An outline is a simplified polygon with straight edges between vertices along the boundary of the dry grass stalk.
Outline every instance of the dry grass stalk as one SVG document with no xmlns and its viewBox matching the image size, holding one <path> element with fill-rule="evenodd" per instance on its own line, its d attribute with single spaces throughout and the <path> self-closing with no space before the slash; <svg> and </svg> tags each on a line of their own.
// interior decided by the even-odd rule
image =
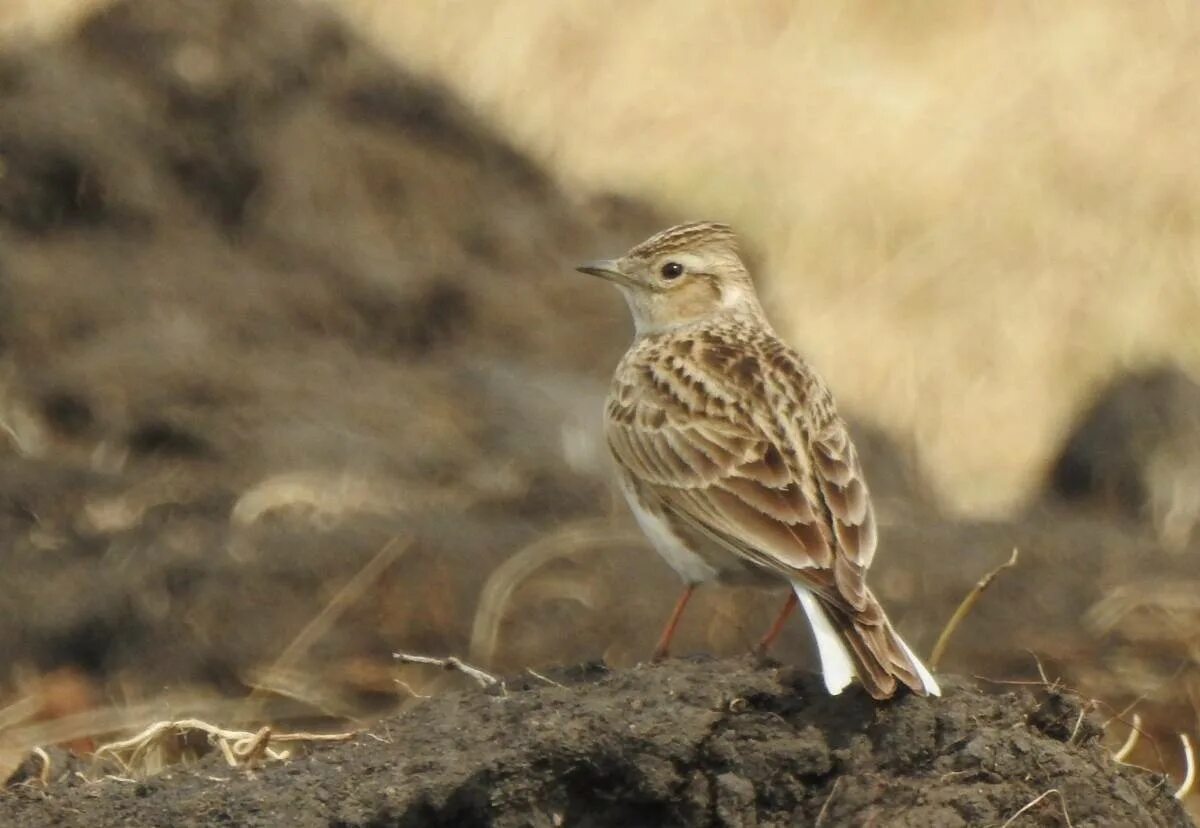
<svg viewBox="0 0 1200 828">
<path fill-rule="evenodd" d="M 1112 759 L 1117 762 L 1123 764 L 1132 753 L 1138 742 L 1141 732 L 1141 719 L 1139 714 L 1135 712 L 1133 715 L 1133 722 L 1129 733 L 1125 741 L 1119 749 L 1113 753 Z"/>
<path fill-rule="evenodd" d="M 40 702 L 34 695 L 27 695 L 0 710 L 0 734 L 10 728 L 30 719 L 37 714 L 40 708 Z"/>
<path fill-rule="evenodd" d="M 255 731 L 225 729 L 198 719 L 185 719 L 156 722 L 132 737 L 104 744 L 97 749 L 94 757 L 99 760 L 110 759 L 116 762 L 128 776 L 144 776 L 153 774 L 165 766 L 199 756 L 206 752 L 204 745 L 219 749 L 230 767 L 248 766 L 261 759 L 280 760 L 290 758 L 292 750 L 271 745 L 345 741 L 354 738 L 355 732 L 324 734 L 300 732 L 292 733 L 273 733 L 269 727 L 262 727 Z M 198 745 L 191 737 L 202 734 L 205 740 Z"/>
<path fill-rule="evenodd" d="M 1186 768 L 1185 778 L 1174 794 L 1175 799 L 1182 800 L 1190 794 L 1195 782 L 1196 775 L 1195 758 L 1193 747 L 1187 734 L 1180 734 L 1180 738 L 1184 752 Z"/>
<path fill-rule="evenodd" d="M 1087 700 L 1081 707 L 1077 718 L 1067 742 L 1068 745 L 1075 745 L 1082 730 L 1082 726 L 1087 714 L 1095 710 L 1098 703 L 1094 700 Z"/>
<path fill-rule="evenodd" d="M 730 4 L 721 0 L 664 0 L 622 5 L 619 27 L 600 6 L 500 0 L 487 15 L 445 15 L 446 4 L 336 0 L 363 32 L 414 67 L 446 82 L 579 189 L 613 190 L 657 198 L 683 218 L 726 218 L 762 247 L 770 305 L 782 328 L 835 383 L 839 399 L 915 440 L 940 496 L 960 506 L 993 513 L 1022 502 L 1086 394 L 1112 371 L 1167 356 L 1200 370 L 1200 284 L 1194 277 L 1200 168 L 1191 163 L 1200 98 L 1187 91 L 1200 63 L 1194 44 L 1200 24 L 1188 3 L 1133 4 L 1111 0 L 1071 4 L 1049 15 L 1033 4 L 913 4 L 880 2 Z M 719 50 L 723 59 L 708 66 L 676 58 L 679 42 Z M 712 129 L 688 129 L 689 118 L 700 111 Z"/>
<path fill-rule="evenodd" d="M 361 713 L 361 704 L 342 691 L 342 686 L 327 676 L 299 669 L 284 670 L 283 669 L 251 670 L 241 679 L 257 694 L 265 693 L 297 702 L 308 710 L 319 711 L 322 715 L 334 719 L 357 721 Z"/>
<path fill-rule="evenodd" d="M 331 628 L 348 608 L 357 602 L 390 566 L 411 547 L 411 541 L 395 537 L 389 541 L 340 588 L 323 609 L 308 622 L 270 667 L 258 672 L 256 690 L 246 702 L 251 707 L 239 720 L 257 718 L 250 712 L 256 709 L 253 704 L 262 700 L 258 687 L 267 688 L 292 698 L 305 699 L 313 696 L 306 680 L 289 689 L 284 681 L 317 641 Z"/>
<path fill-rule="evenodd" d="M 66 743 L 84 739 L 97 739 L 106 735 L 143 727 L 146 722 L 162 719 L 166 708 L 187 710 L 194 715 L 223 717 L 231 712 L 233 703 L 227 700 L 198 697 L 179 697 L 148 702 L 95 708 L 56 718 L 29 722 L 4 731 L 0 740 L 0 746 L 19 751 L 23 757 L 38 746 Z"/>
<path fill-rule="evenodd" d="M 1015 547 L 1009 560 L 993 569 L 977 582 L 959 605 L 941 632 L 934 647 L 929 660 L 929 666 L 931 670 L 936 670 L 953 634 L 998 573 L 1005 569 L 1015 566 L 1018 561 L 1019 551 Z"/>
<path fill-rule="evenodd" d="M 525 672 L 529 675 L 545 684 L 561 689 L 565 689 L 565 685 L 562 684 L 537 671 L 530 667 L 526 667 Z"/>
<path fill-rule="evenodd" d="M 574 558 L 583 551 L 593 551 L 598 547 L 645 543 L 644 538 L 630 531 L 616 531 L 608 519 L 593 519 L 578 522 L 540 538 L 508 559 L 492 572 L 482 590 L 473 624 L 469 652 L 472 662 L 489 664 L 493 662 L 499 645 L 501 628 L 509 606 L 515 594 L 539 570 L 556 560 Z M 549 587 L 545 587 L 540 597 L 544 600 L 551 597 L 567 597 L 591 607 L 595 599 L 595 585 L 576 579 L 555 579 L 553 596 Z"/>
<path fill-rule="evenodd" d="M 1006 828 L 1014 823 L 1020 816 L 1028 811 L 1052 793 L 1058 797 L 1065 821 L 1068 828 L 1072 828 L 1072 823 L 1066 806 L 1066 802 L 1061 792 L 1057 789 L 1048 789 L 1023 806 L 1003 823 L 1001 828 Z"/>
<path fill-rule="evenodd" d="M 51 770 L 51 760 L 49 754 L 41 747 L 35 747 L 32 752 L 40 760 L 41 764 L 38 779 L 43 786 L 47 786 L 50 782 Z"/>
<path fill-rule="evenodd" d="M 840 784 L 844 777 L 838 776 L 834 781 L 829 793 L 821 807 L 814 824 L 815 828 L 819 828 L 824 824 L 831 806 L 838 792 Z"/>
<path fill-rule="evenodd" d="M 1101 727 L 1106 731 L 1113 721 L 1119 722 L 1130 728 L 1130 733 L 1123 744 L 1113 756 L 1114 761 L 1152 773 L 1167 774 L 1167 764 L 1156 740 L 1143 728 L 1141 715 L 1133 712 L 1132 721 L 1126 720 L 1125 715 L 1128 710 L 1117 711 L 1105 702 L 1093 698 L 1090 703 L 1099 708 L 1106 708 L 1112 715 Z M 1142 739 L 1146 740 L 1154 754 L 1158 771 L 1127 761 L 1129 757 Z"/>
</svg>

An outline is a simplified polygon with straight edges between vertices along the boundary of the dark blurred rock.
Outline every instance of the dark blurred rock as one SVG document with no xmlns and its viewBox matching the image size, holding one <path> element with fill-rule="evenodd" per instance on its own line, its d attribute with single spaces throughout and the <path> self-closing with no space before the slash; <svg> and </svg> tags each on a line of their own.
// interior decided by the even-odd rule
<svg viewBox="0 0 1200 828">
<path fill-rule="evenodd" d="M 1073 428 L 1063 450 L 1052 466 L 1047 491 L 1057 499 L 1150 523 L 1167 546 L 1178 549 L 1186 545 L 1200 516 L 1200 385 L 1176 367 L 1160 366 L 1119 376 L 1101 390 Z"/>
</svg>

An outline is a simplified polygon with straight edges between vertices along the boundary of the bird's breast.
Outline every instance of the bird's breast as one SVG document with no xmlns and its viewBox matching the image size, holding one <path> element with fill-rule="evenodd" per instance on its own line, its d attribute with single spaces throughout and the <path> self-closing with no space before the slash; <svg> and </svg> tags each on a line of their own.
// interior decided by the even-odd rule
<svg viewBox="0 0 1200 828">
<path fill-rule="evenodd" d="M 717 579 L 720 570 L 691 548 L 665 515 L 644 503 L 636 490 L 636 485 L 622 477 L 621 488 L 628 504 L 639 526 L 657 552 L 686 583 L 697 584 Z"/>
</svg>

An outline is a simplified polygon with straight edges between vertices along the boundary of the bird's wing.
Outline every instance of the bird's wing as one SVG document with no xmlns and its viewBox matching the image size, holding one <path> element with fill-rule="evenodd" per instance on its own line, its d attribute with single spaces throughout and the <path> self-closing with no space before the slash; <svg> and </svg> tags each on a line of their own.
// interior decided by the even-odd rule
<svg viewBox="0 0 1200 828">
<path fill-rule="evenodd" d="M 619 373 L 607 408 L 606 431 L 611 451 L 644 495 L 652 497 L 666 510 L 735 553 L 788 577 L 801 577 L 821 593 L 857 608 L 864 600 L 863 573 L 873 554 L 876 541 L 875 522 L 857 454 L 823 387 L 817 418 L 806 412 L 807 375 L 790 377 L 792 371 L 808 371 L 793 353 L 788 360 L 754 360 L 754 371 L 704 374 L 699 360 L 638 366 L 623 384 Z M 784 400 L 769 404 L 762 391 L 767 386 L 783 393 Z"/>
<path fill-rule="evenodd" d="M 817 423 L 809 442 L 813 473 L 836 538 L 833 570 L 838 594 L 855 609 L 863 609 L 867 604 L 865 572 L 873 559 L 877 544 L 877 529 L 872 505 L 859 459 L 844 422 L 834 414 Z"/>
</svg>

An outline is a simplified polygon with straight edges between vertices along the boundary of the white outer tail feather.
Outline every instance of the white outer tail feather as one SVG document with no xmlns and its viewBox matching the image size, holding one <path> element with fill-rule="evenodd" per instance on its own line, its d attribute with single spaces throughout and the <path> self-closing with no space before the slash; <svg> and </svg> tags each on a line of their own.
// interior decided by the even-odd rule
<svg viewBox="0 0 1200 828">
<path fill-rule="evenodd" d="M 920 679 L 926 691 L 931 695 L 941 697 L 941 692 L 940 687 L 933 676 L 923 663 L 912 651 L 905 641 L 897 634 L 896 639 L 901 645 L 908 656 Z"/>
<path fill-rule="evenodd" d="M 851 682 L 857 674 L 853 661 L 845 643 L 832 625 L 823 609 L 816 598 L 807 588 L 793 581 L 793 587 L 799 603 L 806 615 L 815 638 L 822 667 L 822 672 L 825 684 L 830 695 L 839 695 Z"/>
<path fill-rule="evenodd" d="M 831 695 L 839 695 L 857 675 L 854 662 L 842 637 L 833 627 L 817 598 L 804 586 L 797 582 L 792 582 L 793 589 L 806 615 L 815 638 L 826 688 Z M 940 687 L 933 676 L 897 633 L 896 638 L 913 665 L 926 691 L 933 696 L 941 696 Z"/>
</svg>

